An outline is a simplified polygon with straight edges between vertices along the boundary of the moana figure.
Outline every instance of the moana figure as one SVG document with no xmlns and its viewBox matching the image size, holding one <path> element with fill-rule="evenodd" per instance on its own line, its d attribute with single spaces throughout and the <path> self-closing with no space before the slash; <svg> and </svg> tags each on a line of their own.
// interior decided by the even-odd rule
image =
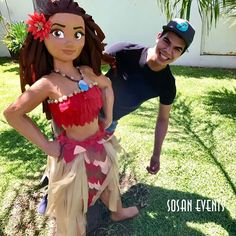
<svg viewBox="0 0 236 236">
<path fill-rule="evenodd" d="M 112 120 L 113 94 L 110 80 L 100 72 L 101 61 L 110 59 L 102 54 L 104 34 L 92 18 L 73 0 L 44 0 L 39 2 L 37 12 L 33 13 L 27 23 L 29 32 L 20 54 L 20 74 L 22 93 L 4 112 L 6 119 L 10 125 L 49 156 L 47 167 L 49 180 L 48 191 L 48 201 L 46 214 L 56 218 L 57 230 L 57 235 L 68 236 L 86 235 L 86 213 L 88 208 L 95 203 L 98 198 L 110 209 L 112 220 L 118 221 L 134 217 L 139 213 L 137 207 L 123 208 L 120 198 L 116 152 L 111 143 L 106 141 L 104 129 L 109 126 Z M 34 109 L 42 103 L 48 119 L 53 118 L 56 124 L 62 131 L 56 140 L 48 140 L 27 114 Z M 98 117 L 102 108 L 104 113 L 104 118 L 101 123 Z M 27 90 L 25 85 L 29 85 Z"/>
</svg>

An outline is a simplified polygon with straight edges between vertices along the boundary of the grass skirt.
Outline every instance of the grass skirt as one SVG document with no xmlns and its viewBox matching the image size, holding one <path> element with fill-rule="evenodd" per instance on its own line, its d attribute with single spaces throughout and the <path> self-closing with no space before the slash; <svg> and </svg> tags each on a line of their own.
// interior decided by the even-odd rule
<svg viewBox="0 0 236 236">
<path fill-rule="evenodd" d="M 112 212 L 117 210 L 117 203 L 120 198 L 117 161 L 116 152 L 111 143 L 102 139 L 100 131 L 98 131 L 95 135 L 82 142 L 69 139 L 63 133 L 58 139 L 63 147 L 64 154 L 63 158 L 59 160 L 52 157 L 48 157 L 47 171 L 49 179 L 48 194 L 48 203 L 46 213 L 48 215 L 56 218 L 58 236 L 72 236 L 85 235 L 86 229 L 86 216 L 87 208 L 95 203 L 96 201 L 104 191 L 108 191 L 109 195 L 109 208 Z M 73 158 L 71 158 L 71 153 L 73 154 Z"/>
</svg>

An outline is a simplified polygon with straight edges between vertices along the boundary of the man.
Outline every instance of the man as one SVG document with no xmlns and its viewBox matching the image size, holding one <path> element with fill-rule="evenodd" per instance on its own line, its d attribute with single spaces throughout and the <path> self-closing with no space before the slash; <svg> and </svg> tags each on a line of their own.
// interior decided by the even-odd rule
<svg viewBox="0 0 236 236">
<path fill-rule="evenodd" d="M 169 116 L 172 104 L 176 95 L 176 90 L 175 79 L 170 70 L 169 64 L 175 61 L 185 52 L 192 42 L 194 37 L 195 31 L 188 21 L 181 19 L 172 19 L 167 25 L 163 26 L 163 31 L 157 35 L 156 44 L 154 47 L 150 48 L 144 47 L 136 44 L 124 43 L 115 44 L 107 49 L 106 48 L 106 53 L 115 57 L 116 61 L 116 65 L 111 68 L 106 75 L 111 79 L 115 98 L 113 113 L 113 122 L 106 132 L 111 135 L 114 131 L 117 124 L 117 120 L 137 109 L 143 102 L 155 97 L 160 97 L 160 102 L 155 131 L 155 138 L 153 152 L 147 171 L 151 174 L 156 174 L 160 168 L 160 157 L 162 145 L 167 132 L 169 120 Z"/>
</svg>

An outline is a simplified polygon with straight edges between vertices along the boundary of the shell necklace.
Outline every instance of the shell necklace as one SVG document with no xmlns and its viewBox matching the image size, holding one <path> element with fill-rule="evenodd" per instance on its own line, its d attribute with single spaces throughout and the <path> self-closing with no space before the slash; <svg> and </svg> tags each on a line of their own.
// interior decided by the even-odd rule
<svg viewBox="0 0 236 236">
<path fill-rule="evenodd" d="M 89 89 L 89 85 L 84 81 L 84 79 L 83 75 L 80 70 L 78 66 L 77 68 L 79 73 L 81 77 L 81 79 L 80 80 L 76 80 L 73 76 L 69 76 L 66 74 L 59 71 L 61 70 L 57 69 L 51 71 L 58 74 L 59 74 L 64 77 L 76 83 L 79 89 L 79 90 L 83 91 L 87 91 Z"/>
</svg>

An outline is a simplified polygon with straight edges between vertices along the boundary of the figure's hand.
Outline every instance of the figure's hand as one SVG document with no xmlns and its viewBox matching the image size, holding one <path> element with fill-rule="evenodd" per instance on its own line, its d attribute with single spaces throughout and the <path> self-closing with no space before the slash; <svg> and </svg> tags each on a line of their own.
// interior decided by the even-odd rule
<svg viewBox="0 0 236 236">
<path fill-rule="evenodd" d="M 61 156 L 61 150 L 62 152 L 60 144 L 58 141 L 54 140 L 55 141 L 48 141 L 48 147 L 46 153 L 48 155 L 53 157 L 58 158 Z"/>
<path fill-rule="evenodd" d="M 157 174 L 157 173 L 160 169 L 160 161 L 159 157 L 153 155 L 151 158 L 150 162 L 150 166 L 146 166 L 148 167 L 146 168 L 148 172 L 149 173 L 154 175 Z"/>
</svg>

